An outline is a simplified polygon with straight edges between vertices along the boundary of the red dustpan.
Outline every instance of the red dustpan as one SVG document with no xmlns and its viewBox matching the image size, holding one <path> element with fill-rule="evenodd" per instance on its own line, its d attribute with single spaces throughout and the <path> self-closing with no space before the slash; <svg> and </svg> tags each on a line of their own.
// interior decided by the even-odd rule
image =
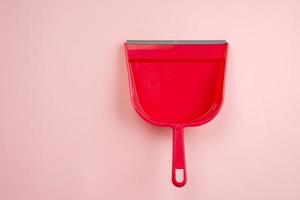
<svg viewBox="0 0 300 200">
<path fill-rule="evenodd" d="M 169 127 L 173 128 L 173 150 L 172 181 L 174 185 L 179 187 L 184 186 L 187 180 L 184 151 L 184 143 L 183 130 L 185 127 L 202 125 L 214 118 L 218 112 L 222 103 L 225 66 L 227 48 L 228 44 L 224 40 L 202 41 L 144 41 L 130 40 L 125 43 L 125 47 L 127 58 L 131 95 L 133 105 L 139 115 L 147 121 L 155 125 Z"/>
</svg>

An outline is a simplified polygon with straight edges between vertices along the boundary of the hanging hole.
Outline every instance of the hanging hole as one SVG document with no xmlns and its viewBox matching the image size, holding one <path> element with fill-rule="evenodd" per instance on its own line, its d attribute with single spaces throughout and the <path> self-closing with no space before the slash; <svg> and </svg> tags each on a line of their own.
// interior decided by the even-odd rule
<svg viewBox="0 0 300 200">
<path fill-rule="evenodd" d="M 177 182 L 183 182 L 184 180 L 184 169 L 175 169 L 175 177 Z"/>
</svg>

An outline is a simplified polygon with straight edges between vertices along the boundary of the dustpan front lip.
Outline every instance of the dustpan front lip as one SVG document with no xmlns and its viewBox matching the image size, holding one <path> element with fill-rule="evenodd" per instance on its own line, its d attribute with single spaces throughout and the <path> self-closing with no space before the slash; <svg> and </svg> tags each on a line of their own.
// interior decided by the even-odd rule
<svg viewBox="0 0 300 200">
<path fill-rule="evenodd" d="M 227 44 L 226 40 L 127 40 L 126 42 L 127 44 L 138 45 L 174 45 L 178 44 L 187 45 L 192 45 L 209 44 Z"/>
</svg>

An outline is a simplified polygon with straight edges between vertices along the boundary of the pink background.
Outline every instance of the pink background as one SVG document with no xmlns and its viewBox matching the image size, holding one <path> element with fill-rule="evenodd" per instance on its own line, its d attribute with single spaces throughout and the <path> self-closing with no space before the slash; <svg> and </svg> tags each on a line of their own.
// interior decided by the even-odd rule
<svg viewBox="0 0 300 200">
<path fill-rule="evenodd" d="M 20 1 L 1 0 L 0 5 L 0 200 L 56 200 L 143 199 L 147 200 L 160 199 L 245 200 L 300 200 L 300 89 L 300 33 L 299 12 L 300 4 L 298 0 L 241 1 L 237 0 L 215 1 L 187 1 L 173 0 L 161 1 L 145 0 L 123 1 L 75 1 L 68 0 L 46 1 L 34 0 Z M 171 129 L 152 126 L 143 121 L 134 111 L 130 101 L 126 67 L 122 45 L 126 39 L 226 39 L 230 44 L 223 111 L 211 122 L 201 127 L 186 129 L 186 155 L 188 171 L 188 182 L 185 188 L 175 188 L 170 182 L 171 162 Z"/>
</svg>

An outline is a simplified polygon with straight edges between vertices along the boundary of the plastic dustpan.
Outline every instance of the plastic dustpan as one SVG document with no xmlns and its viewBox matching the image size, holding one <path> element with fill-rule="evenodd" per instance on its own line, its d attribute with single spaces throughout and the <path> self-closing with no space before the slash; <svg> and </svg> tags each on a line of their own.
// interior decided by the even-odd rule
<svg viewBox="0 0 300 200">
<path fill-rule="evenodd" d="M 172 181 L 174 185 L 179 187 L 184 186 L 187 180 L 187 175 L 185 163 L 184 142 L 184 138 L 183 131 L 185 127 L 198 126 L 206 123 L 215 117 L 219 110 L 222 102 L 223 94 L 223 88 L 227 47 L 227 42 L 222 40 L 202 41 L 149 41 L 129 40 L 125 44 L 131 92 L 131 96 L 134 108 L 143 119 L 155 125 L 173 128 L 173 152 L 172 175 Z"/>
</svg>

